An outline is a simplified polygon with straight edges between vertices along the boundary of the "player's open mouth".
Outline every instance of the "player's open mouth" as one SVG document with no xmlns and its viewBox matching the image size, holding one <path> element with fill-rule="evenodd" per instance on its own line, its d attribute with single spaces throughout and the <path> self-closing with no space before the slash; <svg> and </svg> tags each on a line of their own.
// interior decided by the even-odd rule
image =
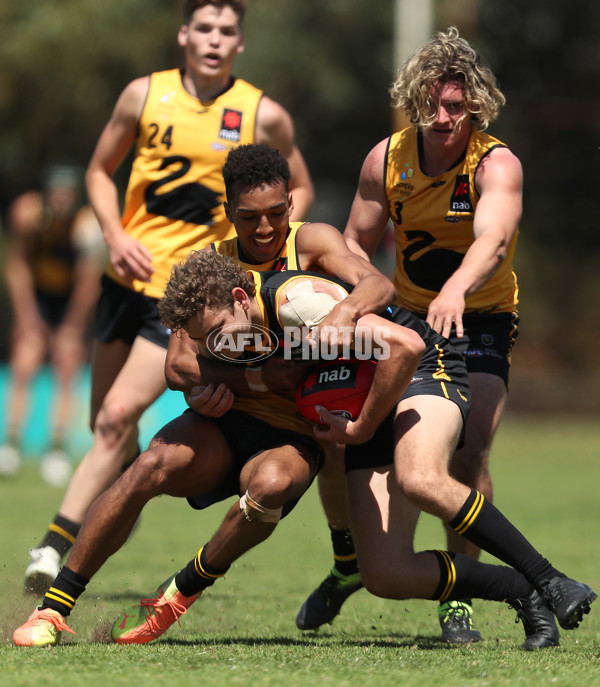
<svg viewBox="0 0 600 687">
<path fill-rule="evenodd" d="M 209 64 L 213 66 L 215 66 L 219 64 L 221 60 L 220 56 L 217 54 L 206 54 L 204 60 Z"/>
<path fill-rule="evenodd" d="M 267 245 L 271 243 L 274 239 L 275 237 L 273 236 L 269 236 L 271 237 L 261 238 L 256 237 L 254 240 L 255 242 L 260 244 L 261 245 Z"/>
</svg>

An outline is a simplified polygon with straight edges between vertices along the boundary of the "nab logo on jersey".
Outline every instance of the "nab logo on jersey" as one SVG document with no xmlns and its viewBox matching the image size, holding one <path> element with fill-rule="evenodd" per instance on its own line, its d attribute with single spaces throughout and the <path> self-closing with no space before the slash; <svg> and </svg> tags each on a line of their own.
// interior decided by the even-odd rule
<svg viewBox="0 0 600 687">
<path fill-rule="evenodd" d="M 471 202 L 470 193 L 469 175 L 463 174 L 457 176 L 454 189 L 450 201 L 449 209 L 450 213 L 459 213 L 461 214 L 473 212 L 473 207 Z"/>
<path fill-rule="evenodd" d="M 219 137 L 233 142 L 239 142 L 241 137 L 242 115 L 244 114 L 240 111 L 227 108 L 224 108 L 219 135 Z"/>
</svg>

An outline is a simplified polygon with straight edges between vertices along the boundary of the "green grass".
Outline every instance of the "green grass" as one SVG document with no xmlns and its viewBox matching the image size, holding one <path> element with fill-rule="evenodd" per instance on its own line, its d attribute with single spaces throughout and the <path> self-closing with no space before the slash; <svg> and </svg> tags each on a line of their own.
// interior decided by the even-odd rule
<svg viewBox="0 0 600 687">
<path fill-rule="evenodd" d="M 0 483 L 2 511 L 0 579 L 4 590 L 0 628 L 0 685 L 114 687 L 129 685 L 221 685 L 262 687 L 316 685 L 343 687 L 429 686 L 460 687 L 499 685 L 530 687 L 536 685 L 583 686 L 600 685 L 600 601 L 576 632 L 562 632 L 561 648 L 530 654 L 519 649 L 524 633 L 513 612 L 504 604 L 476 601 L 476 625 L 486 640 L 471 647 L 450 647 L 440 643 L 435 603 L 424 601 L 397 602 L 378 599 L 361 590 L 350 599 L 335 622 L 316 633 L 300 633 L 293 621 L 301 603 L 332 565 L 327 528 L 314 486 L 268 541 L 245 556 L 195 604 L 183 620 L 153 645 L 138 647 L 119 647 L 108 642 L 111 623 L 122 608 L 150 595 L 161 581 L 187 562 L 218 526 L 228 504 L 221 504 L 198 514 L 181 501 L 164 497 L 148 505 L 135 536 L 93 579 L 69 621 L 77 635 L 64 637 L 62 645 L 49 649 L 22 649 L 11 646 L 12 631 L 27 618 L 36 601 L 22 595 L 22 579 L 29 546 L 35 546 L 62 498 L 62 490 L 43 486 L 35 466 L 30 464 L 15 481 Z M 497 504 L 557 567 L 600 590 L 599 522 L 600 424 L 506 417 L 498 435 L 492 457 Z M 417 548 L 443 547 L 442 527 L 435 519 L 423 515 L 418 531 Z"/>
</svg>

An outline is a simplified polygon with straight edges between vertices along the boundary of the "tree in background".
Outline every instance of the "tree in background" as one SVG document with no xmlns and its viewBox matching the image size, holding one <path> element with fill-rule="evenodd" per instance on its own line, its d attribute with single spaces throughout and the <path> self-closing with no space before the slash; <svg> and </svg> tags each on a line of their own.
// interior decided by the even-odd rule
<svg viewBox="0 0 600 687">
<path fill-rule="evenodd" d="M 575 378 L 583 385 L 593 372 L 595 390 L 600 372 L 588 340 L 600 334 L 600 285 L 597 199 L 600 174 L 600 98 L 595 87 L 600 81 L 599 38 L 600 4 L 582 0 L 530 0 L 436 0 L 436 28 L 445 29 L 452 22 L 486 56 L 509 100 L 494 134 L 508 141 L 525 166 L 525 209 L 517 264 L 521 281 L 523 324 L 515 363 L 540 376 L 546 369 Z M 178 52 L 173 36 L 181 21 L 181 0 L 103 0 L 94 4 L 73 0 L 4 0 L 0 6 L 0 21 L 4 29 L 0 55 L 0 216 L 4 214 L 10 199 L 36 182 L 38 170 L 50 159 L 66 158 L 86 165 L 98 134 L 123 86 L 137 76 L 178 64 Z M 257 84 L 294 114 L 298 139 L 315 181 L 317 199 L 312 216 L 343 228 L 366 151 L 390 132 L 392 117 L 387 90 L 393 78 L 393 0 L 252 0 L 244 30 L 253 37 L 239 63 L 238 76 Z M 545 389 L 537 400 L 539 407 L 565 402 Z M 564 333 L 565 315 L 573 325 Z M 570 399 L 589 395 L 578 390 Z M 123 186 L 127 176 L 126 164 L 122 171 Z"/>
</svg>

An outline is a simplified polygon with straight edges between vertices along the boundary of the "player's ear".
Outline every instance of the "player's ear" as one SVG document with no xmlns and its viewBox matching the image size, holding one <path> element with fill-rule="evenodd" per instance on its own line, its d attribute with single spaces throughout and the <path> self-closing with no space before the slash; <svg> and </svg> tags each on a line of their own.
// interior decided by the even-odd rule
<svg viewBox="0 0 600 687">
<path fill-rule="evenodd" d="M 182 24 L 178 32 L 177 39 L 179 47 L 186 47 L 188 39 L 188 34 L 189 28 L 186 24 Z"/>
<path fill-rule="evenodd" d="M 233 214 L 230 206 L 229 203 L 225 202 L 223 204 L 227 220 L 232 224 L 233 224 Z"/>
<path fill-rule="evenodd" d="M 234 287 L 232 290 L 232 294 L 234 301 L 234 307 L 236 303 L 245 311 L 249 310 L 249 305 L 250 301 L 249 297 L 245 290 L 240 287 Z"/>
<path fill-rule="evenodd" d="M 289 193 L 288 196 L 288 214 L 291 215 L 293 211 L 294 205 L 293 201 L 293 197 L 291 193 Z"/>
<path fill-rule="evenodd" d="M 245 51 L 245 38 L 243 33 L 241 33 L 240 36 L 238 45 L 237 49 L 237 53 L 240 54 Z"/>
</svg>

